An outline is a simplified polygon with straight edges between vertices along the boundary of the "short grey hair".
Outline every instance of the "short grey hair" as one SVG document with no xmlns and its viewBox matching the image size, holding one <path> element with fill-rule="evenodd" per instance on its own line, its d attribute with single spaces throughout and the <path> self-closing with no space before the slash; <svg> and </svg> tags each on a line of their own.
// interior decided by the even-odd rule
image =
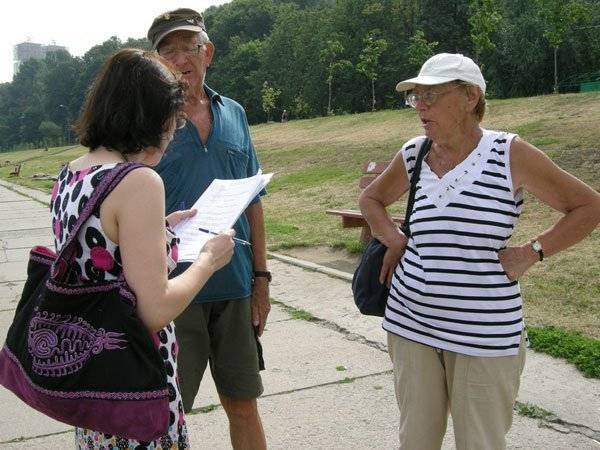
<svg viewBox="0 0 600 450">
<path fill-rule="evenodd" d="M 479 86 L 462 80 L 456 80 L 456 83 L 461 86 L 473 88 L 479 90 L 480 96 L 478 102 L 473 111 L 475 115 L 479 122 L 481 122 L 484 116 L 486 111 L 487 103 L 485 97 L 485 95 Z"/>
<path fill-rule="evenodd" d="M 208 35 L 205 31 L 201 31 L 197 33 L 198 37 L 198 41 L 199 45 L 203 45 L 211 41 Z"/>
</svg>

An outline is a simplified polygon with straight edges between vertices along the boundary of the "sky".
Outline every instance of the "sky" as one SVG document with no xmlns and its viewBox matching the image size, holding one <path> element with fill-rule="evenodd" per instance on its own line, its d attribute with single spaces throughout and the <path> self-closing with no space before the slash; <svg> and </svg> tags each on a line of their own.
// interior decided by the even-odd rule
<svg viewBox="0 0 600 450">
<path fill-rule="evenodd" d="M 213 5 L 227 4 L 230 0 L 96 0 L 92 1 L 80 0 L 10 0 L 1 3 L 0 12 L 0 83 L 13 81 L 13 46 L 18 43 L 28 41 L 39 43 L 46 45 L 53 43 L 67 47 L 70 53 L 75 56 L 81 56 L 94 45 L 102 43 L 113 35 L 124 41 L 129 37 L 138 38 L 144 37 L 154 17 L 164 12 L 182 7 L 186 7 L 201 11 Z"/>
</svg>

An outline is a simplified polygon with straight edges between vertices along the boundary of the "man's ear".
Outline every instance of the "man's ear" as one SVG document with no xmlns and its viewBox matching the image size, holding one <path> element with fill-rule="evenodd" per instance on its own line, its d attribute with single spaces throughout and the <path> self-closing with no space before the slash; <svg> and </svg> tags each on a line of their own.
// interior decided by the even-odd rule
<svg viewBox="0 0 600 450">
<path fill-rule="evenodd" d="M 215 51 L 215 47 L 213 43 L 208 41 L 205 45 L 205 54 L 206 64 L 208 68 L 211 64 L 212 60 L 214 56 Z"/>
</svg>

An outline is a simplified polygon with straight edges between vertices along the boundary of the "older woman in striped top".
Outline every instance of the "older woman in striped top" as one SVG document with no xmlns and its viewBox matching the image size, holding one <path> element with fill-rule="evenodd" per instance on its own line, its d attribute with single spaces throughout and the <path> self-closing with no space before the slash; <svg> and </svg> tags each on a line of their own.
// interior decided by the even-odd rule
<svg viewBox="0 0 600 450">
<path fill-rule="evenodd" d="M 440 449 L 446 428 L 448 412 L 452 414 L 457 449 L 505 449 L 505 436 L 512 424 L 512 411 L 525 358 L 525 336 L 520 289 L 517 280 L 533 265 L 580 241 L 600 223 L 600 195 L 590 187 L 558 167 L 540 150 L 511 133 L 482 129 L 480 123 L 484 114 L 486 84 L 479 68 L 471 59 L 459 54 L 438 54 L 426 61 L 417 77 L 397 84 L 398 92 L 409 91 L 406 103 L 416 109 L 426 135 L 407 141 L 385 172 L 364 190 L 360 198 L 361 209 L 375 236 L 387 247 L 379 280 L 391 286 L 383 326 L 388 333 L 388 348 L 394 367 L 395 390 L 400 412 L 400 449 Z M 521 246 L 509 242 L 521 212 L 524 190 L 564 214 L 554 225 Z M 388 217 L 384 209 L 408 191 L 417 153 L 426 137 L 433 141 L 422 166 L 410 222 L 411 236 L 409 240 Z"/>
</svg>

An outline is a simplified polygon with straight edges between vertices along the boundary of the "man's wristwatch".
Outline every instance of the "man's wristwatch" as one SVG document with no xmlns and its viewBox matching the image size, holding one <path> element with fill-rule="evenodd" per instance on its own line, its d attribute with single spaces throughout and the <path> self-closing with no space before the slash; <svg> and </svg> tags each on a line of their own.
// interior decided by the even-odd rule
<svg viewBox="0 0 600 450">
<path fill-rule="evenodd" d="M 542 261 L 544 257 L 543 249 L 541 243 L 536 239 L 531 241 L 531 246 L 534 251 L 538 253 L 539 259 L 539 261 Z"/>
<path fill-rule="evenodd" d="M 268 282 L 270 283 L 272 280 L 272 275 L 270 271 L 254 271 L 254 278 L 261 277 L 267 278 Z"/>
</svg>

